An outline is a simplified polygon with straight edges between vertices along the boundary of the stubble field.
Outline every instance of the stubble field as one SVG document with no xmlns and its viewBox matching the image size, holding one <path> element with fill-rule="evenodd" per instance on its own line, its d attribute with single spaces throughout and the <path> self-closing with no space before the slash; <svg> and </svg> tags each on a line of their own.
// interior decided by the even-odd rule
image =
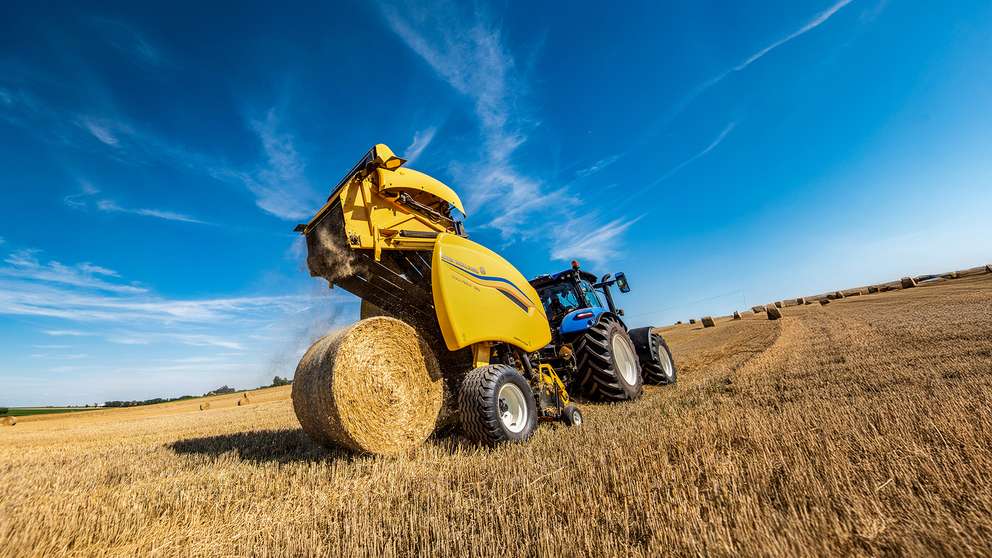
<svg viewBox="0 0 992 558">
<path fill-rule="evenodd" d="M 253 392 L 251 405 L 236 406 L 237 395 L 213 398 L 210 410 L 198 411 L 199 400 L 140 408 L 25 417 L 14 427 L 0 428 L 0 556 L 455 555 L 491 556 L 558 555 L 921 555 L 988 556 L 992 545 L 992 274 L 910 289 L 784 309 L 781 321 L 748 314 L 740 321 L 718 320 L 716 328 L 683 325 L 663 330 L 675 353 L 681 379 L 676 387 L 652 388 L 636 403 L 612 406 L 585 405 L 586 424 L 578 430 L 544 424 L 529 444 L 480 449 L 455 437 L 434 439 L 413 454 L 397 458 L 359 457 L 310 445 L 292 412 L 288 387 Z"/>
</svg>

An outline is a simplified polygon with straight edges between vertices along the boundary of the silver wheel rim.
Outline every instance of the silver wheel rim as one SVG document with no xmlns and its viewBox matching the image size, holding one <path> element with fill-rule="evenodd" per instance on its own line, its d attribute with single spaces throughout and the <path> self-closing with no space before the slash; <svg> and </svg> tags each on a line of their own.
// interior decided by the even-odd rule
<svg viewBox="0 0 992 558">
<path fill-rule="evenodd" d="M 579 411 L 576 410 L 572 412 L 572 419 L 573 425 L 578 426 L 582 424 L 582 417 Z"/>
<path fill-rule="evenodd" d="M 629 344 L 625 342 L 621 335 L 617 334 L 613 338 L 611 345 L 617 369 L 618 375 L 623 378 L 628 385 L 635 385 L 637 381 L 637 364 L 636 357 Z"/>
<path fill-rule="evenodd" d="M 514 384 L 508 383 L 502 386 L 498 393 L 498 402 L 501 421 L 506 429 L 512 433 L 516 434 L 522 432 L 526 425 L 528 418 L 528 411 L 525 396 L 522 390 Z"/>
<path fill-rule="evenodd" d="M 670 380 L 674 377 L 674 367 L 671 358 L 668 353 L 663 347 L 659 346 L 658 349 L 658 358 L 664 374 L 667 379 Z"/>
</svg>

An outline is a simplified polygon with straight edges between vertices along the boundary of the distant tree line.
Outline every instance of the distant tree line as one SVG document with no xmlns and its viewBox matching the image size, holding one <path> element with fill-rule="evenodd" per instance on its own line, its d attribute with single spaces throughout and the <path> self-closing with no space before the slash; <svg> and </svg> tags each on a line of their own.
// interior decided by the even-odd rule
<svg viewBox="0 0 992 558">
<path fill-rule="evenodd" d="M 106 401 L 103 407 L 129 407 L 147 405 L 192 399 L 196 397 L 192 395 L 185 395 L 175 398 L 156 398 L 145 400 L 121 401 Z M 224 385 L 216 389 L 203 394 L 203 397 L 236 393 L 237 389 Z M 274 387 L 288 385 L 292 385 L 292 380 L 280 377 L 278 375 L 273 378 L 271 385 L 259 387 Z M 0 415 L 6 414 L 7 409 L 0 407 Z"/>
</svg>

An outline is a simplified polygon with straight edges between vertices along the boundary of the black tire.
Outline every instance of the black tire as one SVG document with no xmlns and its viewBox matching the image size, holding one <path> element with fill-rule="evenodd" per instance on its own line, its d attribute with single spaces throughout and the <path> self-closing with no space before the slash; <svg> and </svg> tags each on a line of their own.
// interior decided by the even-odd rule
<svg viewBox="0 0 992 558">
<path fill-rule="evenodd" d="M 536 400 L 526 379 L 511 366 L 499 364 L 480 367 L 473 370 L 466 375 L 459 391 L 459 405 L 463 434 L 474 441 L 489 445 L 494 445 L 504 442 L 521 442 L 530 438 L 536 428 L 538 416 Z M 518 403 L 523 405 L 524 415 L 515 428 L 504 421 L 503 416 L 507 412 L 505 399 L 500 396 L 504 386 L 514 386 L 523 397 Z M 513 388 L 507 388 L 506 394 L 513 398 L 514 394 Z"/>
<path fill-rule="evenodd" d="M 675 384 L 677 380 L 677 373 L 675 364 L 670 350 L 663 338 L 659 335 L 652 333 L 648 350 L 639 352 L 639 355 L 644 383 L 648 385 L 666 385 Z"/>
<path fill-rule="evenodd" d="M 581 411 L 573 404 L 568 404 L 562 411 L 561 419 L 569 427 L 581 426 L 583 423 L 583 417 Z"/>
<path fill-rule="evenodd" d="M 640 366 L 635 347 L 623 326 L 614 319 L 604 318 L 597 324 L 591 327 L 573 343 L 573 346 L 578 373 L 577 384 L 581 393 L 590 399 L 607 402 L 616 402 L 636 399 L 642 392 L 642 380 Z M 618 368 L 617 355 L 613 354 L 614 341 L 626 344 L 630 351 L 630 355 L 620 357 L 624 359 L 632 355 L 632 379 L 628 379 L 624 374 L 617 373 Z"/>
</svg>

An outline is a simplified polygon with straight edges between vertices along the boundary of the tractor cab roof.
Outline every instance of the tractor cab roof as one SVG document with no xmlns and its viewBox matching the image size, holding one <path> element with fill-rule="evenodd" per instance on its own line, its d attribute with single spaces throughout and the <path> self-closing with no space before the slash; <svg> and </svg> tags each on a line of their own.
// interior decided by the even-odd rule
<svg viewBox="0 0 992 558">
<path fill-rule="evenodd" d="M 597 282 L 597 278 L 594 274 L 581 270 L 569 269 L 553 274 L 542 274 L 530 280 L 530 284 L 537 289 L 549 285 L 567 281 L 574 281 L 578 279 L 583 279 L 594 284 Z"/>
</svg>

